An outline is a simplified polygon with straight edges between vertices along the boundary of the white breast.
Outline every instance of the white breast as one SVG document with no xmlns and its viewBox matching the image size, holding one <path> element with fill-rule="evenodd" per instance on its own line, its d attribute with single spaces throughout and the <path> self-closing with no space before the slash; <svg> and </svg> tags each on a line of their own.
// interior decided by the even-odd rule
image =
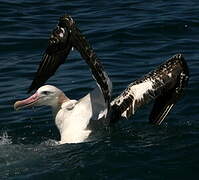
<svg viewBox="0 0 199 180">
<path fill-rule="evenodd" d="M 91 118 L 96 119 L 98 119 L 103 116 L 105 111 L 106 111 L 106 106 L 104 102 L 103 96 L 99 88 L 96 88 L 96 89 L 78 101 L 74 100 L 66 101 L 68 102 L 63 103 L 61 108 L 58 112 L 55 119 L 55 122 L 59 130 L 61 135 L 61 139 L 60 143 L 62 144 L 67 143 L 77 143 L 85 141 L 88 137 L 92 130 L 88 130 L 87 127 Z"/>
</svg>

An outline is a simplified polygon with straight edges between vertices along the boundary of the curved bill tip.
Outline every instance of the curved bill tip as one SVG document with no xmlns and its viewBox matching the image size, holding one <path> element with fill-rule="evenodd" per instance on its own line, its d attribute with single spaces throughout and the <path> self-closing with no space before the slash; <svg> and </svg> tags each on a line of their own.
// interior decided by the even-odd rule
<svg viewBox="0 0 199 180">
<path fill-rule="evenodd" d="M 16 101 L 14 105 L 14 109 L 17 110 L 27 107 L 30 107 L 34 105 L 38 102 L 39 98 L 37 93 L 34 94 L 28 98 L 23 100 L 17 101 Z"/>
<path fill-rule="evenodd" d="M 14 104 L 14 108 L 15 110 L 19 110 L 20 109 L 21 101 L 16 101 Z"/>
</svg>

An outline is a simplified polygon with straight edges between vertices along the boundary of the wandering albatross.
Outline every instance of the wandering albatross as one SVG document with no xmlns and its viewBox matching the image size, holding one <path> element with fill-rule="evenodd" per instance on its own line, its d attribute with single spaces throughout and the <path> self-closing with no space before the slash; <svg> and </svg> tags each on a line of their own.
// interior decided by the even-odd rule
<svg viewBox="0 0 199 180">
<path fill-rule="evenodd" d="M 175 55 L 151 72 L 130 84 L 118 97 L 111 101 L 112 88 L 112 84 L 99 59 L 87 40 L 81 33 L 72 17 L 68 15 L 65 15 L 60 18 L 57 26 L 51 33 L 47 48 L 43 56 L 35 77 L 28 91 L 30 92 L 35 89 L 39 89 L 30 97 L 21 101 L 17 101 L 14 106 L 16 110 L 27 107 L 46 105 L 52 107 L 55 119 L 55 123 L 59 130 L 61 137 L 60 144 L 67 143 L 77 143 L 82 142 L 87 139 L 91 131 L 88 127 L 90 120 L 99 120 L 103 119 L 106 125 L 110 125 L 118 121 L 121 117 L 128 118 L 135 113 L 136 110 L 151 100 L 154 100 L 154 104 L 149 117 L 149 122 L 155 124 L 161 124 L 172 108 L 184 93 L 184 88 L 188 85 L 189 74 L 188 67 L 182 54 Z M 79 100 L 71 100 L 59 89 L 54 86 L 44 84 L 56 71 L 61 64 L 65 62 L 65 60 L 73 47 L 77 50 L 88 65 L 97 84 L 97 87 L 91 92 Z"/>
</svg>

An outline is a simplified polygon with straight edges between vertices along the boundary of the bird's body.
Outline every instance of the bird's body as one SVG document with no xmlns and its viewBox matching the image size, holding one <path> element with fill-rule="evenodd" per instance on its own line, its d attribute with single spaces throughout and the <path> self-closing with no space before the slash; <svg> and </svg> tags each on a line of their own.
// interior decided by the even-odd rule
<svg viewBox="0 0 199 180">
<path fill-rule="evenodd" d="M 60 131 L 61 139 L 60 143 L 62 144 L 65 143 L 76 143 L 83 142 L 89 135 L 91 131 L 87 129 L 88 124 L 92 114 L 90 110 L 90 106 L 89 103 L 87 104 L 82 105 L 81 102 L 79 102 L 75 100 L 69 100 L 61 105 L 61 107 L 55 116 L 55 123 L 59 130 Z M 89 108 L 89 109 L 85 109 L 88 108 Z"/>
<path fill-rule="evenodd" d="M 40 106 L 44 105 L 52 107 L 52 113 L 55 119 L 55 123 L 60 133 L 61 139 L 59 144 L 70 143 L 76 143 L 83 142 L 88 137 L 91 132 L 91 129 L 87 129 L 91 118 L 97 120 L 104 118 L 107 114 L 107 107 L 104 101 L 103 95 L 98 86 L 91 92 L 82 98 L 78 100 L 70 99 L 59 89 L 54 86 L 50 85 L 44 85 L 37 90 L 35 94 L 30 97 L 26 99 L 21 101 L 17 101 L 15 104 L 15 109 L 21 109 L 25 107 L 32 106 Z"/>
<path fill-rule="evenodd" d="M 154 100 L 154 104 L 149 119 L 152 124 L 161 124 L 172 108 L 181 97 L 188 82 L 189 74 L 188 68 L 183 56 L 180 54 L 174 56 L 168 60 L 151 72 L 130 84 L 120 95 L 113 100 L 111 100 L 112 90 L 112 83 L 94 51 L 88 42 L 77 27 L 73 19 L 70 16 L 66 15 L 61 17 L 57 27 L 52 33 L 50 37 L 49 43 L 34 79 L 30 87 L 29 91 L 39 88 L 35 94 L 26 100 L 20 101 L 15 103 L 15 108 L 21 108 L 29 106 L 48 105 L 52 107 L 55 118 L 55 122 L 61 134 L 61 139 L 60 143 L 76 143 L 85 141 L 91 132 L 88 126 L 91 120 L 105 119 L 105 124 L 110 125 L 118 121 L 122 117 L 128 118 L 135 113 L 136 110 L 151 100 Z M 65 61 L 72 47 L 79 51 L 82 57 L 88 65 L 97 84 L 97 88 L 79 100 L 71 100 L 65 96 L 62 91 L 53 86 L 41 86 L 46 82 L 48 78 L 52 76 L 60 65 Z M 47 93 L 52 91 L 54 93 Z"/>
<path fill-rule="evenodd" d="M 91 132 L 91 129 L 88 129 L 88 126 L 92 117 L 93 120 L 98 120 L 103 118 L 106 114 L 106 110 L 107 108 L 105 103 L 104 102 L 103 96 L 99 88 L 97 86 L 97 88 L 87 95 L 79 100 L 70 100 L 62 104 L 61 107 L 55 116 L 55 122 L 59 130 L 61 135 L 61 139 L 60 143 L 76 143 L 83 142 L 88 137 Z"/>
</svg>

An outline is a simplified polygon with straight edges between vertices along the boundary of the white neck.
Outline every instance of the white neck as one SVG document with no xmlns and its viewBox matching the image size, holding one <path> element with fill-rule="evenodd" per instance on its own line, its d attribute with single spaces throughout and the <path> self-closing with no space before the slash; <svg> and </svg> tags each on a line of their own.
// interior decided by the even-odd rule
<svg viewBox="0 0 199 180">
<path fill-rule="evenodd" d="M 56 125 L 60 131 L 61 139 L 60 144 L 67 143 L 79 143 L 85 141 L 88 137 L 91 132 L 91 131 L 87 129 L 89 122 L 92 117 L 97 120 L 105 116 L 104 113 L 106 113 L 107 106 L 105 102 L 104 103 L 104 99 L 103 95 L 98 87 L 97 88 L 78 101 L 74 100 L 66 100 L 62 101 L 62 104 L 54 106 L 53 107 L 53 111 Z M 65 98 L 60 98 L 63 99 Z"/>
<path fill-rule="evenodd" d="M 53 117 L 55 118 L 57 114 L 61 108 L 62 104 L 68 101 L 70 101 L 70 99 L 66 96 L 64 96 L 66 95 L 62 92 L 57 99 L 59 100 L 56 101 L 51 105 Z"/>
</svg>

